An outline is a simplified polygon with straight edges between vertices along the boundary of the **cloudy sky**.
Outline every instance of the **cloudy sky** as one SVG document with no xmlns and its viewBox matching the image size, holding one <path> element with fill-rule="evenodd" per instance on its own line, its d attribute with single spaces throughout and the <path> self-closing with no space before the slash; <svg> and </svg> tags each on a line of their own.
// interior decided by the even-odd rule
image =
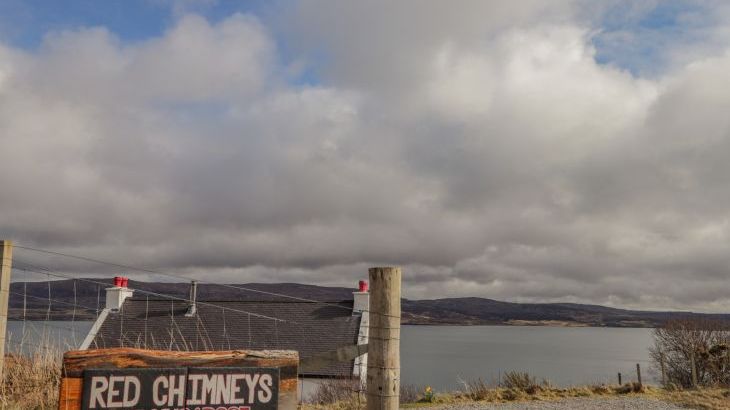
<svg viewBox="0 0 730 410">
<path fill-rule="evenodd" d="M 516 301 L 571 301 L 654 309 L 730 311 L 730 6 L 725 1 L 398 1 L 262 1 L 240 2 L 143 0 L 98 2 L 87 0 L 61 2 L 1 0 L 0 13 L 0 235 L 26 245 L 226 282 L 281 281 L 352 286 L 373 265 L 403 265 L 405 295 L 410 298 L 476 296 Z M 89 273 L 102 268 L 61 258 L 43 261 L 54 269 Z M 16 250 L 18 260 L 39 261 L 31 251 Z"/>
</svg>

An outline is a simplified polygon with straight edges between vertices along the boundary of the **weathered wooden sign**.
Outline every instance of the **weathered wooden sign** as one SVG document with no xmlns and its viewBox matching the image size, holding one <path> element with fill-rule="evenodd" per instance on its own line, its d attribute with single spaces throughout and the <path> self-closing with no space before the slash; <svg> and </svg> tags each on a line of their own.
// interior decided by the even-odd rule
<svg viewBox="0 0 730 410">
<path fill-rule="evenodd" d="M 296 408 L 298 353 L 293 351 L 233 351 L 211 352 L 174 352 L 119 348 L 68 352 L 64 355 L 63 376 L 60 389 L 59 410 L 106 410 L 110 409 L 129 410 L 268 410 Z"/>
</svg>

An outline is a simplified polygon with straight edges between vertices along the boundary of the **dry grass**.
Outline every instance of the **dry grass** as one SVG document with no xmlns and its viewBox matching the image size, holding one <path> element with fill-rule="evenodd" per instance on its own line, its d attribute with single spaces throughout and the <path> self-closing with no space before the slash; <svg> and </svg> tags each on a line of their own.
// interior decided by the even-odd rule
<svg viewBox="0 0 730 410">
<path fill-rule="evenodd" d="M 707 388 L 706 389 L 679 391 L 662 391 L 660 398 L 676 403 L 689 408 L 713 410 L 730 410 L 730 389 Z"/>
<path fill-rule="evenodd" d="M 57 408 L 58 390 L 60 379 L 60 353 L 52 349 L 40 348 L 29 356 L 6 355 L 5 366 L 2 381 L 0 385 L 0 405 L 7 409 L 53 409 Z"/>
<path fill-rule="evenodd" d="M 352 400 L 357 401 L 357 392 L 361 390 L 359 380 L 347 379 L 339 379 L 334 378 L 321 381 L 313 393 L 306 401 L 315 405 L 332 405 L 338 403 L 345 403 Z"/>
<path fill-rule="evenodd" d="M 564 388 L 553 387 L 548 381 L 537 382 L 537 379 L 526 373 L 511 372 L 505 374 L 500 385 L 495 388 L 494 383 L 490 384 L 481 379 L 460 382 L 464 386 L 460 392 L 436 393 L 432 402 L 423 401 L 422 389 L 412 386 L 405 386 L 401 388 L 401 407 L 409 408 L 426 407 L 448 404 L 466 404 L 475 402 L 494 403 L 500 403 L 520 401 L 552 401 L 580 397 L 633 395 L 640 394 L 661 398 L 665 391 L 657 388 L 643 387 L 635 383 L 630 383 L 622 386 L 598 385 Z M 364 408 L 365 404 L 364 396 L 359 397 L 354 393 L 351 385 L 341 382 L 327 383 L 320 387 L 319 392 L 312 397 L 321 399 L 302 405 L 303 409 L 318 410 L 322 409 L 333 410 L 358 410 Z"/>
<path fill-rule="evenodd" d="M 313 394 L 307 398 L 303 407 L 311 409 L 353 410 L 365 408 L 365 399 L 364 388 L 361 388 L 358 380 L 342 379 L 329 379 L 321 382 Z M 413 385 L 401 385 L 400 390 L 400 400 L 401 404 L 425 401 L 424 397 L 425 387 Z"/>
</svg>

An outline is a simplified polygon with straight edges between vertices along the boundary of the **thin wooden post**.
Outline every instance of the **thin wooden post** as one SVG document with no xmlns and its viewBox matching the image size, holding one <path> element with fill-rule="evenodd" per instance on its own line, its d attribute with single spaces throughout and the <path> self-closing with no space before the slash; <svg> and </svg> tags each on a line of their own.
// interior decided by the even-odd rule
<svg viewBox="0 0 730 410">
<path fill-rule="evenodd" d="M 693 388 L 697 388 L 698 383 L 697 378 L 697 372 L 695 359 L 694 348 L 693 349 L 690 354 L 691 376 L 692 386 Z"/>
<path fill-rule="evenodd" d="M 636 365 L 637 376 L 637 380 L 640 387 L 643 386 L 642 381 L 640 365 L 638 362 Z"/>
<path fill-rule="evenodd" d="M 10 281 L 11 277 L 12 261 L 12 241 L 8 240 L 0 240 L 0 378 L 4 369 L 5 354 L 6 334 L 8 309 Z"/>
<path fill-rule="evenodd" d="M 661 382 L 663 387 L 667 387 L 666 373 L 665 360 L 663 352 L 659 352 L 659 356 L 661 373 Z"/>
<path fill-rule="evenodd" d="M 368 410 L 397 410 L 399 406 L 400 374 L 400 326 L 401 304 L 401 269 L 396 267 L 376 267 L 369 269 L 369 278 L 371 287 L 370 316 L 366 388 Z"/>
<path fill-rule="evenodd" d="M 618 385 L 621 386 L 622 384 L 622 375 L 619 371 L 618 373 Z"/>
</svg>

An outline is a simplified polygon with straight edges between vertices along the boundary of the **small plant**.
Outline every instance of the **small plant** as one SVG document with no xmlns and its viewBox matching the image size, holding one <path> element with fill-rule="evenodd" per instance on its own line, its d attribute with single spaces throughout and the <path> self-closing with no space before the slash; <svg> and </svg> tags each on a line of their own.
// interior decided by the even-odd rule
<svg viewBox="0 0 730 410">
<path fill-rule="evenodd" d="M 426 402 L 433 403 L 434 399 L 434 394 L 432 389 L 431 386 L 427 386 L 424 390 L 423 400 Z"/>
</svg>

